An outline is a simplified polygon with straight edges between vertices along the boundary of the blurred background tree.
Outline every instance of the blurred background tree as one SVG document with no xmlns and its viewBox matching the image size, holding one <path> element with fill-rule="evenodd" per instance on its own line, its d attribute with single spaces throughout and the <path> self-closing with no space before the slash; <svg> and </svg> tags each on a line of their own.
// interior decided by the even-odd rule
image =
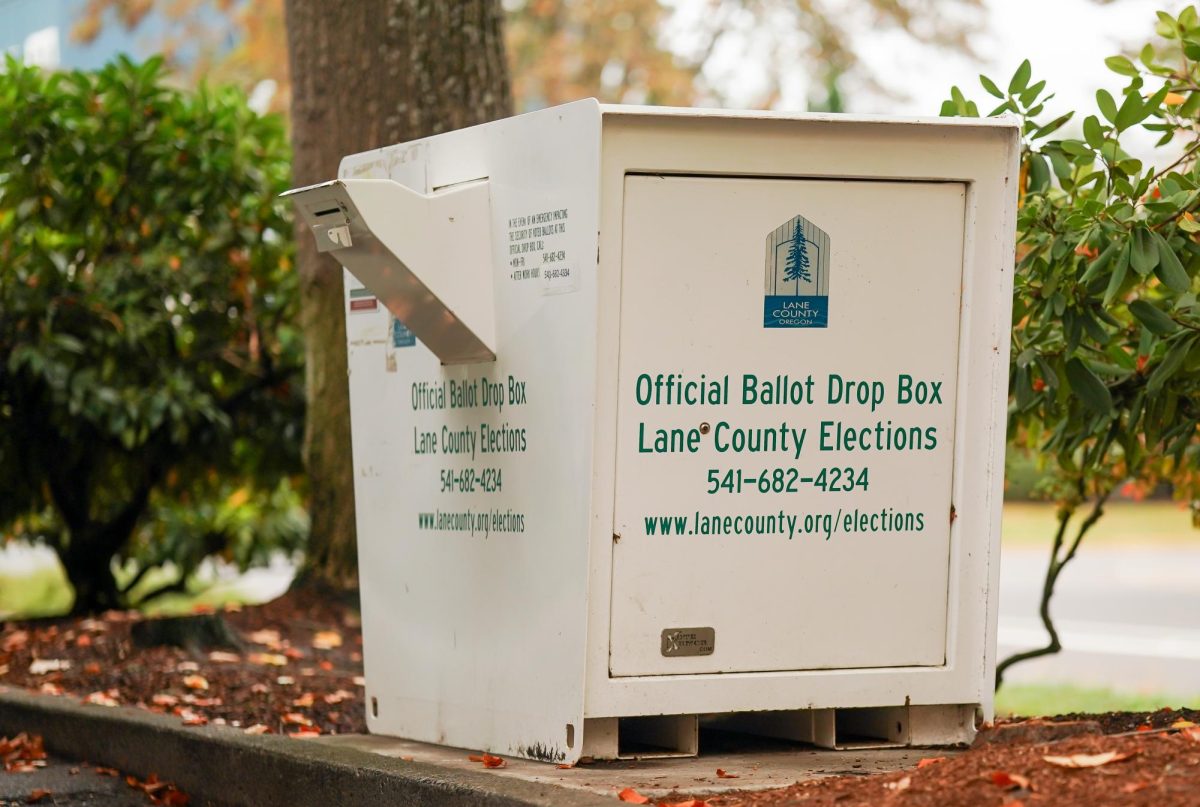
<svg viewBox="0 0 1200 807">
<path fill-rule="evenodd" d="M 304 185 L 335 178 L 342 156 L 488 121 L 512 113 L 502 34 L 503 14 L 498 0 L 358 0 L 351 8 L 318 0 L 287 0 L 287 42 L 292 77 L 291 113 L 295 184 Z M 342 267 L 331 257 L 317 253 L 315 239 L 304 233 L 297 239 L 301 302 L 300 319 L 306 341 L 308 418 L 305 431 L 305 451 L 312 532 L 296 585 L 352 592 L 357 586 L 357 556 Z"/>
<path fill-rule="evenodd" d="M 281 118 L 254 114 L 238 89 L 181 91 L 168 87 L 162 60 L 136 65 L 122 57 L 100 71 L 49 74 L 8 59 L 0 83 L 0 242 L 0 509 L 0 531 L 47 543 L 57 554 L 73 588 L 76 613 L 133 605 L 183 587 L 203 558 L 219 554 L 244 566 L 274 550 L 298 548 L 308 526 L 289 478 L 300 470 L 302 340 L 296 326 L 296 277 L 291 258 L 290 218 L 278 196 L 288 185 L 290 159 Z M 174 573 L 148 587 L 150 573 L 169 563 Z"/>
<path fill-rule="evenodd" d="M 736 98 L 738 105 L 768 108 L 778 103 L 783 82 L 800 78 L 808 83 L 812 106 L 837 112 L 845 80 L 891 92 L 856 57 L 853 34 L 857 30 L 894 31 L 924 44 L 970 53 L 970 36 L 982 27 L 984 0 L 868 0 L 850 4 L 821 0 L 704 0 L 686 5 L 673 0 L 505 0 L 505 38 L 516 110 L 525 111 L 593 96 L 604 102 L 717 106 L 729 104 L 734 82 L 721 71 L 720 64 L 736 64 L 753 56 L 765 66 L 764 85 L 749 98 Z M 286 111 L 291 103 L 282 0 L 89 0 L 71 35 L 81 42 L 93 40 L 107 23 L 134 28 L 155 12 L 168 22 L 160 50 L 186 76 L 233 83 L 249 92 L 260 85 L 273 110 Z"/>
</svg>

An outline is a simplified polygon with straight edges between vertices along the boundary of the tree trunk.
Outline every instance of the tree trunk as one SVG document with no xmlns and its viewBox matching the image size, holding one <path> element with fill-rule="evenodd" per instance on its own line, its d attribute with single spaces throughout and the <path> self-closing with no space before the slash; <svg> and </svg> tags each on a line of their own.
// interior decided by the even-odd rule
<svg viewBox="0 0 1200 807">
<path fill-rule="evenodd" d="M 510 90 L 502 32 L 503 13 L 500 0 L 362 0 L 350 3 L 285 0 L 292 93 L 291 112 L 295 184 L 307 185 L 335 177 L 341 156 L 476 124 L 511 114 Z M 357 587 L 356 548 L 342 270 L 330 257 L 317 254 L 311 234 L 298 231 L 297 263 L 301 281 L 301 322 L 306 338 L 308 411 L 304 447 L 310 494 L 311 532 L 307 557 L 297 582 L 345 591 Z"/>
<path fill-rule="evenodd" d="M 59 553 L 59 560 L 75 594 L 70 614 L 76 616 L 88 615 L 123 607 L 122 598 L 112 571 L 112 562 L 117 550 L 128 538 L 128 533 L 121 535 L 110 525 L 107 529 L 90 524 L 90 529 L 72 530 L 70 546 Z"/>
</svg>

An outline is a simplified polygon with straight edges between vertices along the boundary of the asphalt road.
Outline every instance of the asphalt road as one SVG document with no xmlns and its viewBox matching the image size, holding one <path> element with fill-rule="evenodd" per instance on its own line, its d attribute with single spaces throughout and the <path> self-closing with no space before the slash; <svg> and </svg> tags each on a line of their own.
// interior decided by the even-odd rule
<svg viewBox="0 0 1200 807">
<path fill-rule="evenodd" d="M 46 767 L 28 773 L 5 773 L 0 767 L 0 807 L 25 807 L 29 804 L 63 806 L 146 807 L 150 802 L 144 794 L 129 787 L 122 778 L 97 774 L 93 768 L 51 757 Z M 30 801 L 31 795 L 39 790 L 47 790 L 51 793 L 36 801 Z"/>
<path fill-rule="evenodd" d="M 1051 611 L 1065 649 L 1056 656 L 1022 663 L 1012 667 L 1005 680 L 1042 683 L 1063 682 L 1128 691 L 1160 692 L 1194 698 L 1200 694 L 1200 549 L 1158 546 L 1112 548 L 1100 546 L 1084 548 L 1061 575 Z M 1049 550 L 1039 549 L 1004 549 L 1002 556 L 998 639 L 1000 657 L 1045 643 L 1047 637 L 1036 614 Z"/>
</svg>

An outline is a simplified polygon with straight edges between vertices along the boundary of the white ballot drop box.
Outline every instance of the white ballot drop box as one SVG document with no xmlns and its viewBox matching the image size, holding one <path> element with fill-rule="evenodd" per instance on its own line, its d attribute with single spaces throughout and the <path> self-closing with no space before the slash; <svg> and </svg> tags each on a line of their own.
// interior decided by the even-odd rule
<svg viewBox="0 0 1200 807">
<path fill-rule="evenodd" d="M 368 725 L 376 733 L 550 761 L 697 753 L 700 725 L 828 746 L 953 744 L 971 740 L 978 722 L 991 718 L 1019 132 L 1013 120 L 883 118 L 607 106 L 588 100 L 346 157 L 334 181 L 290 192 L 321 250 L 343 264 Z"/>
</svg>

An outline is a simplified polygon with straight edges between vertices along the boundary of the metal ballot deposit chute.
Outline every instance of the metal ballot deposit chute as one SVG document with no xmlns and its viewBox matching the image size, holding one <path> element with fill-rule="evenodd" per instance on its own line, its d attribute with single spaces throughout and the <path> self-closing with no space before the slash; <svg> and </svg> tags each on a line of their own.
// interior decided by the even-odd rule
<svg viewBox="0 0 1200 807">
<path fill-rule="evenodd" d="M 320 248 L 344 266 L 368 725 L 373 732 L 542 760 L 696 754 L 701 724 L 830 746 L 961 744 L 991 715 L 1018 150 L 1018 125 L 1005 119 L 904 119 L 607 106 L 588 100 L 344 158 L 337 180 L 289 192 Z"/>
</svg>

